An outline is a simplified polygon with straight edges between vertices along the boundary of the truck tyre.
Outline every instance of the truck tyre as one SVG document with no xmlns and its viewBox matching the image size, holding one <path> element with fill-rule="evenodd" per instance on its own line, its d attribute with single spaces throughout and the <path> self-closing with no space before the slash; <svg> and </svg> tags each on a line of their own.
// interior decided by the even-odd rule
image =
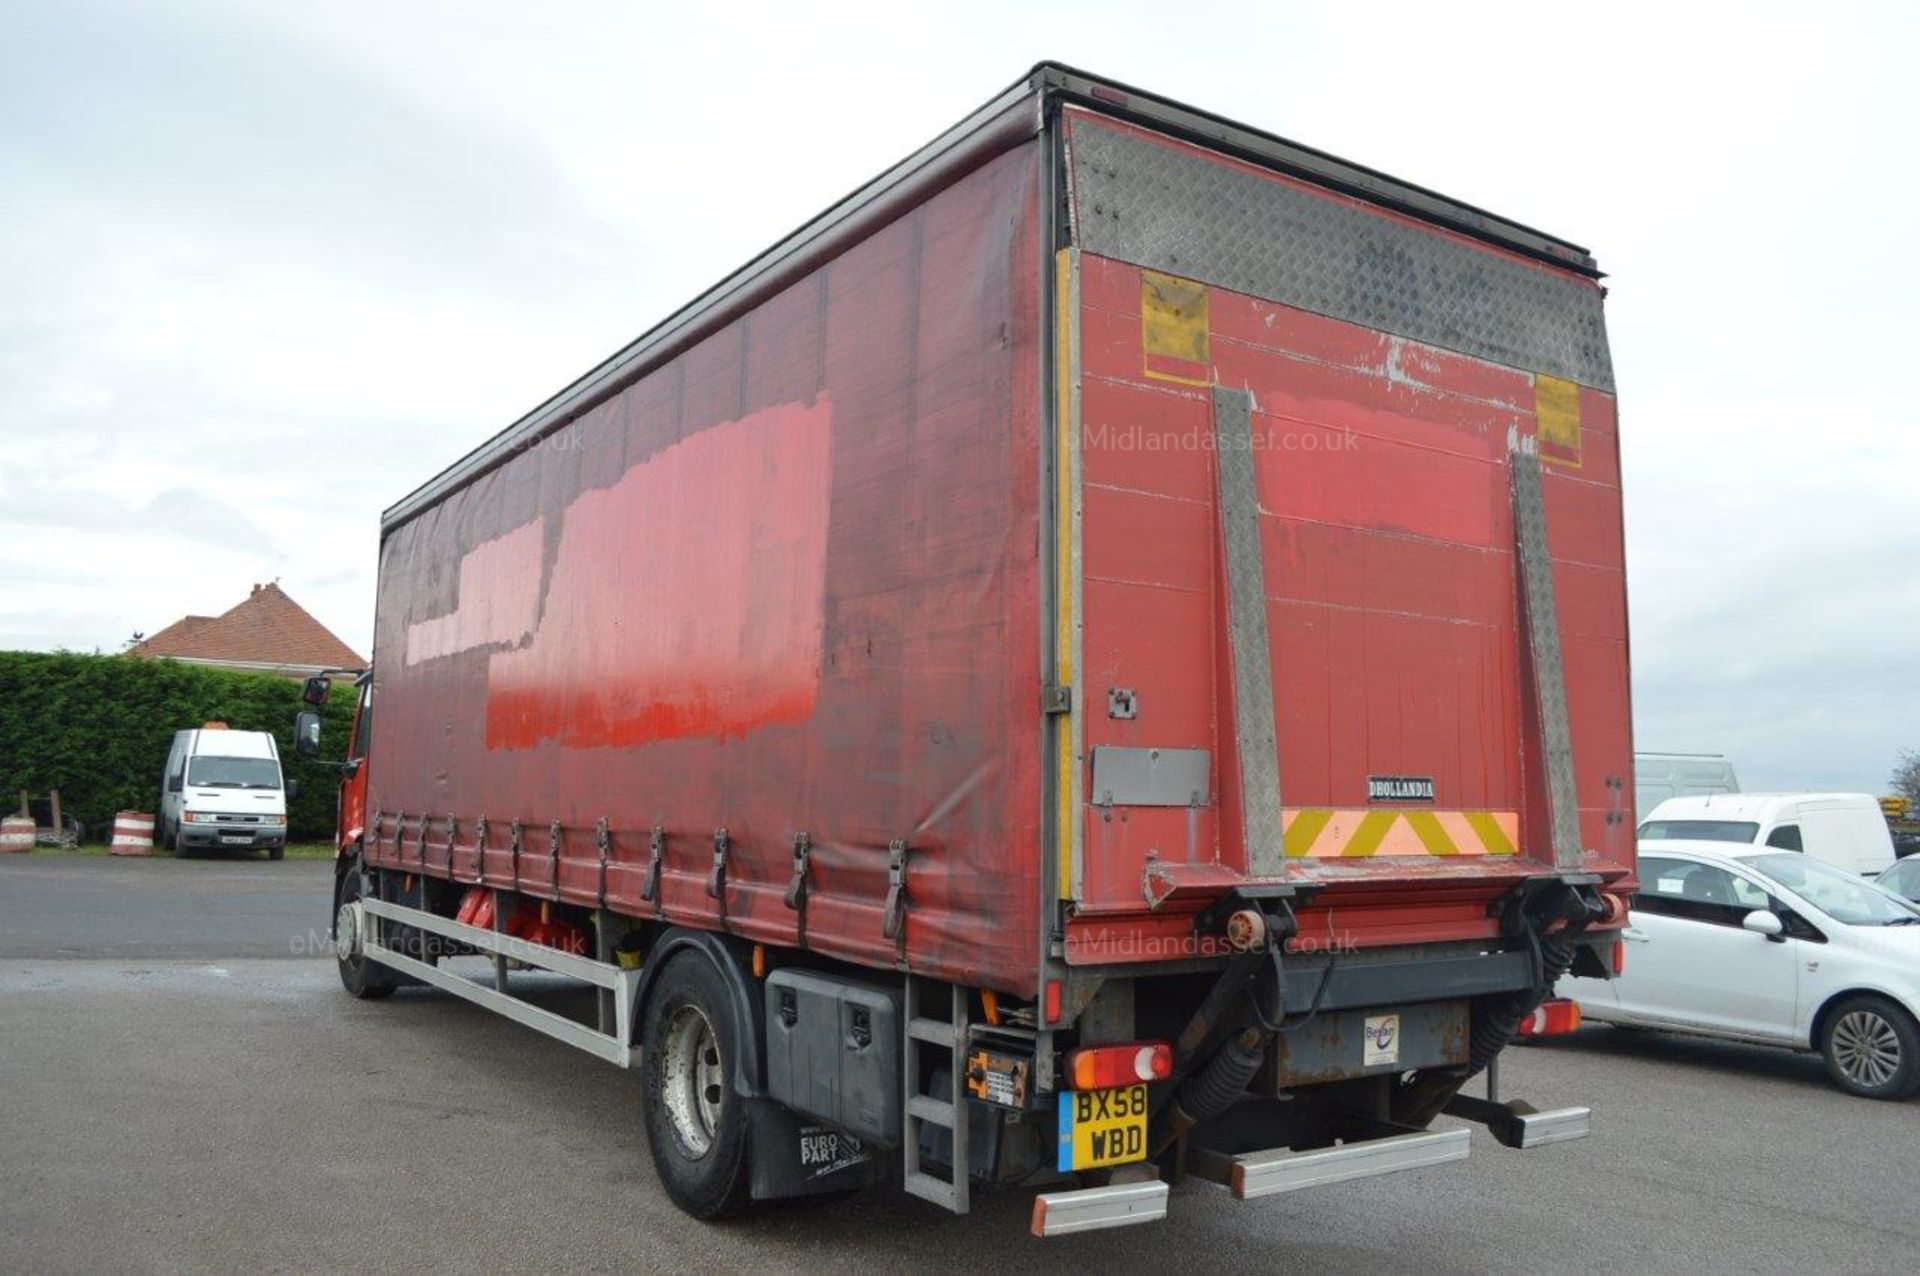
<svg viewBox="0 0 1920 1276">
<path fill-rule="evenodd" d="M 280 861 L 284 859 L 285 852 L 285 848 L 284 844 L 268 847 L 268 857 L 270 861 Z"/>
<path fill-rule="evenodd" d="M 335 928 L 337 966 L 343 987 L 356 999 L 375 1000 L 390 996 L 398 985 L 399 976 L 389 968 L 368 960 L 359 951 L 359 935 L 351 932 L 349 905 L 362 898 L 365 892 L 364 870 L 357 860 L 343 874 L 338 892 Z"/>
<path fill-rule="evenodd" d="M 697 953 L 687 952 L 671 958 L 654 983 L 644 1014 L 642 1076 L 647 1134 L 655 1166 L 667 1194 L 680 1209 L 699 1219 L 716 1219 L 738 1212 L 748 1202 L 748 1120 L 746 1099 L 733 1091 L 729 1078 L 738 1051 L 727 988 L 709 960 Z"/>
<path fill-rule="evenodd" d="M 191 851 L 184 839 L 184 834 L 180 826 L 176 824 L 173 829 L 170 844 L 175 859 L 184 859 L 190 857 Z"/>
<path fill-rule="evenodd" d="M 1920 1031 L 1911 1015 L 1890 1000 L 1865 993 L 1845 999 L 1826 1016 L 1820 1045 L 1831 1077 L 1841 1089 L 1858 1096 L 1886 1100 L 1901 1100 L 1920 1090 Z"/>
</svg>

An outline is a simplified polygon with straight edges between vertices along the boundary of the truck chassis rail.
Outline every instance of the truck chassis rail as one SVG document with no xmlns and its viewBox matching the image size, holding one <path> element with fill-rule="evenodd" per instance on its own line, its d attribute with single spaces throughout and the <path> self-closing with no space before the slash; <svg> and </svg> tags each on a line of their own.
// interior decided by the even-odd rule
<svg viewBox="0 0 1920 1276">
<path fill-rule="evenodd" d="M 621 1067 L 633 1067 L 640 1056 L 632 1037 L 642 970 L 630 970 L 389 901 L 363 897 L 345 909 L 337 940 L 343 958 L 356 953 Z M 1186 1166 L 1193 1177 L 1223 1186 L 1237 1199 L 1246 1200 L 1466 1160 L 1470 1150 L 1470 1131 L 1457 1129 L 1389 1134 L 1305 1152 L 1281 1148 L 1231 1154 L 1204 1147 L 1189 1148 Z M 530 1004 L 506 991 L 499 963 L 494 987 L 409 955 L 383 942 L 382 923 L 408 926 L 505 959 L 590 984 L 611 994 L 613 1032 L 604 1032 L 563 1015 Z M 1171 1185 L 1156 1178 L 1037 1195 L 1030 1222 L 1033 1236 L 1059 1236 L 1155 1221 L 1167 1216 Z M 1589 1132 L 1590 1111 L 1582 1107 L 1536 1113 L 1527 1105 L 1457 1095 L 1445 1108 L 1449 1114 L 1487 1126 L 1503 1145 L 1525 1149 L 1582 1137 Z"/>
</svg>

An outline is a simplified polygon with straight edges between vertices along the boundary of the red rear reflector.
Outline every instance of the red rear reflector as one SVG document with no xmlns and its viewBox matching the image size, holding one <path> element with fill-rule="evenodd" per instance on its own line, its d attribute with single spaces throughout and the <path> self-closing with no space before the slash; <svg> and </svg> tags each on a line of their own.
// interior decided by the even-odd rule
<svg viewBox="0 0 1920 1276">
<path fill-rule="evenodd" d="M 1613 976 L 1618 977 L 1623 975 L 1626 962 L 1626 954 L 1624 940 L 1616 939 L 1613 946 L 1611 966 Z"/>
<path fill-rule="evenodd" d="M 1065 1070 L 1068 1087 L 1077 1090 L 1097 1090 L 1167 1079 L 1171 1074 L 1172 1064 L 1171 1046 L 1163 1042 L 1137 1042 L 1128 1044 L 1082 1048 L 1067 1053 Z"/>
<path fill-rule="evenodd" d="M 1581 1016 L 1578 1003 L 1570 1000 L 1556 999 L 1545 1002 L 1521 1021 L 1516 1035 L 1522 1037 L 1562 1035 L 1573 1032 L 1581 1026 Z"/>
<path fill-rule="evenodd" d="M 1045 984 L 1043 1006 L 1043 1022 L 1052 1023 L 1059 1021 L 1061 1008 L 1061 985 L 1059 981 L 1049 981 Z"/>
</svg>

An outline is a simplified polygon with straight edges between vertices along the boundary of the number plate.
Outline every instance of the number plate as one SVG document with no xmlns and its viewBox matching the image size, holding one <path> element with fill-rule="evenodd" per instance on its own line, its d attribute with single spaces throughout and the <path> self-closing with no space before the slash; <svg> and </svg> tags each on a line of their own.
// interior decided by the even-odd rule
<svg viewBox="0 0 1920 1276">
<path fill-rule="evenodd" d="M 1070 1171 L 1136 1162 L 1145 1159 L 1148 1109 L 1147 1086 L 1141 1084 L 1104 1090 L 1061 1092 L 1058 1101 L 1058 1170 Z"/>
<path fill-rule="evenodd" d="M 244 845 L 251 844 L 254 840 L 252 835 L 224 835 L 220 837 L 221 844 L 234 845 Z"/>
</svg>

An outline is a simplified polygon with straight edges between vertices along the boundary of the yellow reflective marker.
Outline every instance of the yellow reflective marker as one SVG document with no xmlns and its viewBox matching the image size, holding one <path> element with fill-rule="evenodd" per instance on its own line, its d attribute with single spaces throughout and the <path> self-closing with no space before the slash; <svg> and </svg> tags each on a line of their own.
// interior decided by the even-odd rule
<svg viewBox="0 0 1920 1276">
<path fill-rule="evenodd" d="M 1195 385 L 1211 384 L 1208 291 L 1204 284 L 1143 269 L 1141 300 L 1143 358 L 1146 377 Z"/>
<path fill-rule="evenodd" d="M 1071 249 L 1059 249 L 1056 254 L 1055 303 L 1056 352 L 1055 487 L 1055 680 L 1071 697 L 1075 674 L 1075 575 L 1073 566 L 1076 480 L 1074 469 L 1077 423 L 1075 374 L 1078 327 L 1075 263 Z M 1075 715 L 1069 713 L 1058 722 L 1056 769 L 1057 801 L 1057 896 L 1062 900 L 1076 899 L 1073 849 L 1080 812 L 1076 798 L 1077 757 L 1075 743 Z"/>
<path fill-rule="evenodd" d="M 1283 811 L 1285 854 L 1292 859 L 1400 857 L 1511 856 L 1517 854 L 1519 820 L 1518 811 L 1413 810 L 1390 808 L 1308 808 Z"/>
<path fill-rule="evenodd" d="M 1578 468 L 1581 462 L 1580 388 L 1576 383 L 1543 374 L 1535 374 L 1535 403 L 1536 431 L 1539 453 L 1543 461 Z"/>
</svg>

